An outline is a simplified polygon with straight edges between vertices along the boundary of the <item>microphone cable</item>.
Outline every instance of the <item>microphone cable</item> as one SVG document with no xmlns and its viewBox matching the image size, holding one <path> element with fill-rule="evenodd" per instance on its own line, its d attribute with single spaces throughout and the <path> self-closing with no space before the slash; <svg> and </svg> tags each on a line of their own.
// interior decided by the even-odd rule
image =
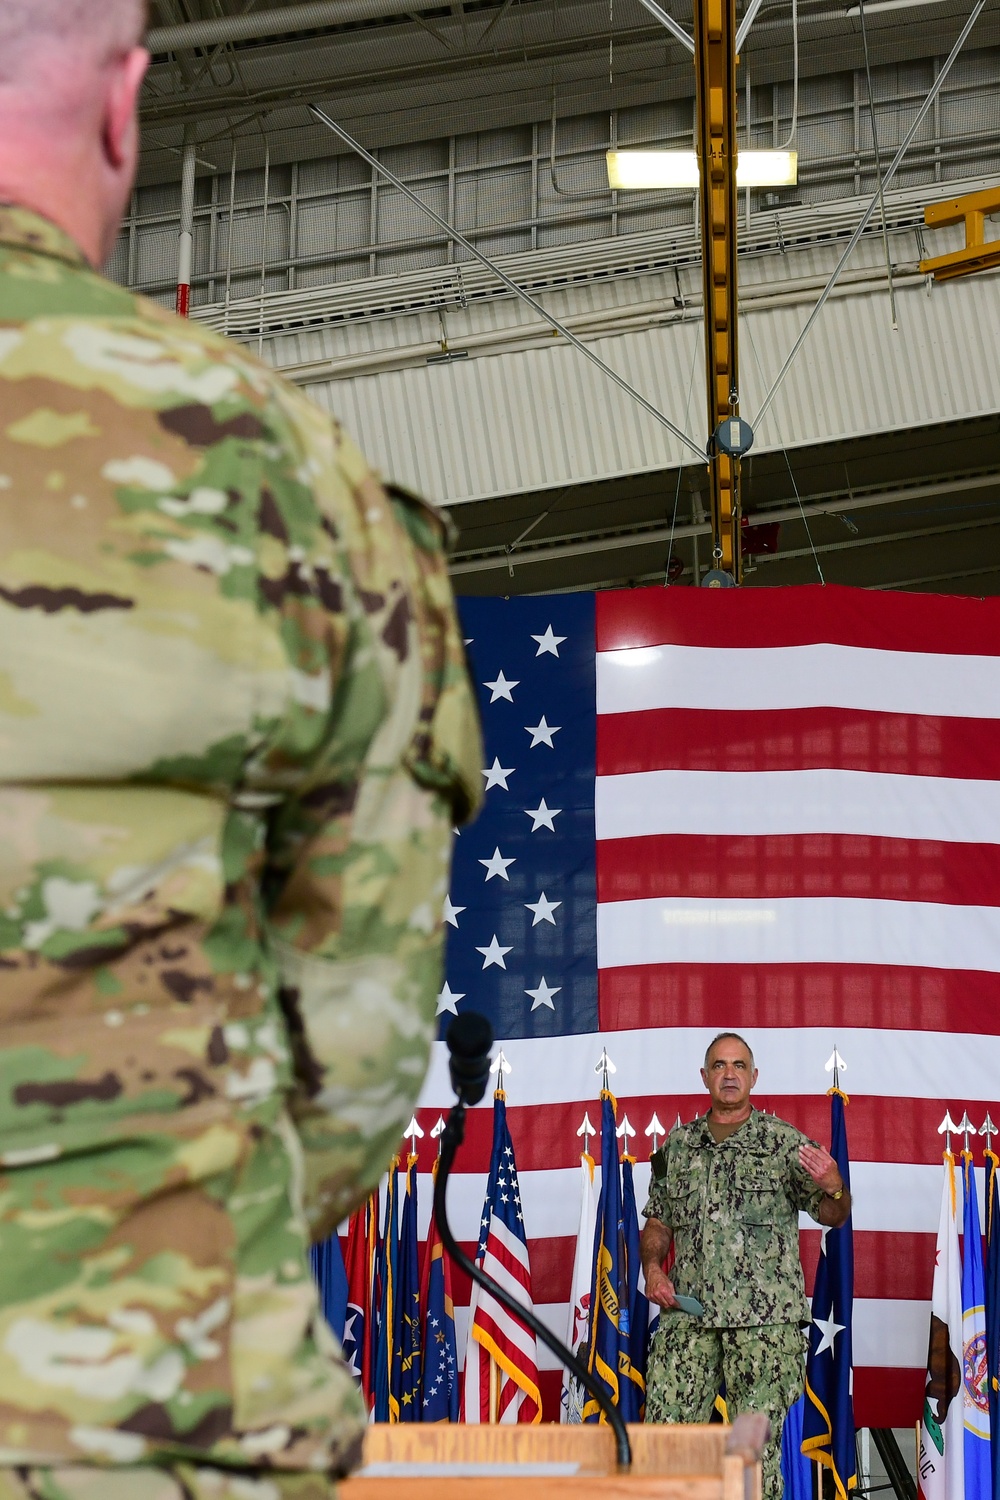
<svg viewBox="0 0 1000 1500">
<path fill-rule="evenodd" d="M 446 1203 L 447 1184 L 457 1151 L 464 1139 L 466 1108 L 482 1099 L 489 1074 L 489 1052 L 492 1045 L 492 1030 L 486 1018 L 474 1012 L 466 1012 L 451 1022 L 445 1038 L 449 1051 L 452 1085 L 458 1097 L 451 1109 L 440 1142 L 440 1154 L 434 1189 L 433 1214 L 444 1248 L 468 1276 L 498 1301 L 513 1315 L 525 1323 L 597 1402 L 614 1434 L 619 1469 L 628 1470 L 632 1463 L 631 1445 L 626 1427 L 616 1406 L 588 1369 L 542 1321 L 471 1260 L 460 1248 L 453 1235 L 447 1218 Z"/>
</svg>

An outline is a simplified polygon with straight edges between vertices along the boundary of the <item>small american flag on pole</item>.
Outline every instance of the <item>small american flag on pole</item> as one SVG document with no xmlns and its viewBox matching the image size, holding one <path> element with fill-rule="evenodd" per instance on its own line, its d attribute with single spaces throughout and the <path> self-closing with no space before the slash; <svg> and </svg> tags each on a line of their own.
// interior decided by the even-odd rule
<svg viewBox="0 0 1000 1500">
<path fill-rule="evenodd" d="M 538 1383 L 536 1338 L 523 1320 L 514 1316 L 489 1293 L 473 1285 L 465 1368 L 464 1415 L 466 1422 L 536 1423 L 541 1420 L 542 1406 Z M 515 1157 L 507 1124 L 504 1093 L 499 1088 L 494 1095 L 494 1132 L 489 1177 L 476 1260 L 482 1269 L 523 1304 L 532 1309 L 531 1276 Z"/>
</svg>

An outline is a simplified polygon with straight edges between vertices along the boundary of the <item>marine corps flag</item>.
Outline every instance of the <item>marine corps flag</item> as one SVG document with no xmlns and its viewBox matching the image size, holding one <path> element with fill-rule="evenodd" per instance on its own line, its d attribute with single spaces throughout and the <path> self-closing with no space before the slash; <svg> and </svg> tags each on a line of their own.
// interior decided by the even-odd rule
<svg viewBox="0 0 1000 1500">
<path fill-rule="evenodd" d="M 615 1117 L 615 1101 L 608 1090 L 602 1090 L 602 1132 L 601 1187 L 598 1205 L 591 1289 L 591 1318 L 588 1370 L 604 1386 L 625 1422 L 639 1422 L 644 1398 L 644 1381 L 640 1373 L 632 1369 L 631 1356 L 628 1255 L 624 1224 Z M 583 1407 L 583 1420 L 607 1422 L 606 1416 L 592 1396 Z"/>
<path fill-rule="evenodd" d="M 806 1367 L 806 1390 L 802 1421 L 801 1452 L 830 1470 L 839 1500 L 847 1500 L 848 1491 L 856 1486 L 855 1430 L 853 1406 L 853 1301 L 854 1279 L 853 1228 L 850 1216 L 841 1228 L 825 1228 L 815 1280 Z M 844 1108 L 847 1097 L 835 1086 L 831 1091 L 831 1150 L 846 1188 L 850 1191 L 850 1169 Z"/>
<path fill-rule="evenodd" d="M 923 1500 L 964 1500 L 964 1462 L 962 1302 L 957 1221 L 955 1159 L 950 1150 L 944 1153 L 944 1175 L 933 1281 L 927 1374 L 920 1438 L 918 1483 Z"/>
</svg>

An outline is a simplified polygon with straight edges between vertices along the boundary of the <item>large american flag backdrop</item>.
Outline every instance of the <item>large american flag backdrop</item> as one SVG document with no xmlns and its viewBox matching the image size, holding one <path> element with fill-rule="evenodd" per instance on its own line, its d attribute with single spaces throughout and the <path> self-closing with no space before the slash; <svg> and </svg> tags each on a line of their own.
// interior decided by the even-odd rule
<svg viewBox="0 0 1000 1500">
<path fill-rule="evenodd" d="M 587 1109 L 598 1122 L 596 1063 L 605 1047 L 617 1070 L 610 1082 L 634 1129 L 640 1208 L 648 1176 L 646 1127 L 655 1113 L 668 1126 L 705 1108 L 698 1072 L 707 1039 L 724 1027 L 745 1032 L 761 1069 L 755 1101 L 829 1145 L 828 1059 L 835 1045 L 844 1059 L 855 1204 L 855 1397 L 859 1427 L 911 1425 L 922 1403 L 942 1142 L 936 1130 L 946 1107 L 978 1124 L 1000 1095 L 1000 602 L 818 588 L 715 591 L 667 589 L 463 601 L 462 614 L 484 716 L 486 809 L 456 841 L 441 1019 L 473 1007 L 489 1015 L 512 1070 L 504 1079 L 530 1253 L 535 1307 L 560 1334 L 566 1330 L 579 1199 L 579 1125 Z M 492 1127 L 489 1096 L 472 1115 L 449 1195 L 454 1227 L 472 1251 L 482 1211 Z M 451 1102 L 444 1045 L 439 1042 L 419 1113 L 425 1131 Z M 560 1373 L 539 1349 L 545 1416 L 558 1417 Z M 801 1244 L 810 1293 L 820 1234 L 806 1219 Z M 421 1141 L 424 1218 L 429 1214 L 432 1138 Z M 460 1350 L 470 1288 L 455 1278 Z"/>
</svg>

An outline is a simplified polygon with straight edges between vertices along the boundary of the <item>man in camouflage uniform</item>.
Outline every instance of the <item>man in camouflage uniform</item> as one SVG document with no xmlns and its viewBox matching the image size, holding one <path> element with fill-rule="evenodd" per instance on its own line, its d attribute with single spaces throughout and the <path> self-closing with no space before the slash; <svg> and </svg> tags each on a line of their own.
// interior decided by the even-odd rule
<svg viewBox="0 0 1000 1500">
<path fill-rule="evenodd" d="M 709 1045 L 701 1075 L 712 1099 L 707 1114 L 674 1129 L 655 1158 L 641 1246 L 647 1296 L 663 1310 L 649 1353 L 645 1416 L 649 1422 L 707 1422 L 724 1381 L 729 1412 L 759 1411 L 768 1414 L 773 1428 L 763 1461 L 765 1500 L 781 1500 L 780 1442 L 785 1413 L 803 1391 L 804 1326 L 809 1322 L 798 1243 L 798 1211 L 804 1210 L 821 1223 L 835 1228 L 847 1220 L 851 1201 L 832 1156 L 787 1123 L 751 1108 L 750 1093 L 758 1078 L 749 1046 L 735 1033 L 722 1033 Z M 699 1318 L 678 1308 L 677 1294 L 698 1299 L 705 1312 Z M 662 1267 L 672 1244 L 675 1258 L 669 1277 Z"/>
<path fill-rule="evenodd" d="M 0 17 L 0 391 L 0 1500 L 324 1500 L 334 1475 L 356 1460 L 365 1423 L 361 1401 L 318 1310 L 307 1250 L 371 1191 L 398 1145 L 426 1070 L 434 1029 L 452 822 L 469 816 L 480 795 L 481 746 L 435 513 L 410 497 L 386 493 L 340 428 L 242 350 L 104 281 L 93 269 L 111 248 L 135 170 L 136 97 L 146 65 L 139 0 L 2 0 Z"/>
</svg>

